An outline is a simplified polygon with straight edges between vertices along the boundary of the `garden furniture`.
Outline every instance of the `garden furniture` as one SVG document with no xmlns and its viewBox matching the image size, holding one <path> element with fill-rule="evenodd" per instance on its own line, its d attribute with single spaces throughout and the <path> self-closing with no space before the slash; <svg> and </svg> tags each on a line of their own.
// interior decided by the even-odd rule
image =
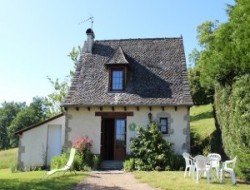
<svg viewBox="0 0 250 190">
<path fill-rule="evenodd" d="M 235 185 L 236 183 L 236 178 L 234 170 L 235 164 L 236 164 L 237 156 L 235 156 L 234 159 L 225 161 L 223 164 L 223 165 L 220 171 L 220 182 L 222 183 L 224 176 L 224 172 L 226 172 L 230 174 L 232 183 L 233 184 Z M 230 165 L 231 167 L 228 166 Z"/>
<path fill-rule="evenodd" d="M 219 154 L 215 153 L 211 153 L 206 157 L 208 157 L 210 166 L 213 170 L 214 167 L 216 170 L 216 175 L 218 179 L 219 177 L 220 166 L 221 156 Z"/>
<path fill-rule="evenodd" d="M 209 163 L 209 159 L 206 157 L 202 155 L 198 155 L 194 157 L 194 162 L 196 173 L 196 183 L 198 183 L 198 181 L 200 178 L 202 174 L 203 173 L 205 172 L 207 179 L 208 183 L 210 183 L 210 177 L 212 177 L 212 169 L 210 165 L 208 165 Z"/>
<path fill-rule="evenodd" d="M 183 154 L 183 158 L 184 156 L 186 166 L 185 167 L 184 177 L 186 177 L 186 173 L 188 169 L 189 171 L 189 176 L 190 176 L 194 169 L 193 160 L 193 159 L 190 154 L 189 154 L 185 152 Z"/>
<path fill-rule="evenodd" d="M 72 167 L 76 151 L 76 149 L 75 148 L 71 148 L 69 159 L 66 165 L 62 168 L 58 169 L 54 169 L 46 173 L 46 176 L 49 177 L 49 176 L 54 174 L 55 173 L 60 172 L 64 172 L 64 174 L 68 171 L 74 171 L 75 175 L 76 173 L 75 171 Z"/>
</svg>

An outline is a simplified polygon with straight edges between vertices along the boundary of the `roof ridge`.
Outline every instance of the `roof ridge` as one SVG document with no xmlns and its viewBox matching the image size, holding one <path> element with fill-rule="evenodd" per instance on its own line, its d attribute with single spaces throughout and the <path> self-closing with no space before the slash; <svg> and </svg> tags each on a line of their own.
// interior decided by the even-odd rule
<svg viewBox="0 0 250 190">
<path fill-rule="evenodd" d="M 112 41 L 125 41 L 140 40 L 159 40 L 174 39 L 182 39 L 182 37 L 163 37 L 161 38 L 135 38 L 121 39 L 114 39 L 100 40 L 95 40 L 95 42 L 99 42 Z"/>
</svg>

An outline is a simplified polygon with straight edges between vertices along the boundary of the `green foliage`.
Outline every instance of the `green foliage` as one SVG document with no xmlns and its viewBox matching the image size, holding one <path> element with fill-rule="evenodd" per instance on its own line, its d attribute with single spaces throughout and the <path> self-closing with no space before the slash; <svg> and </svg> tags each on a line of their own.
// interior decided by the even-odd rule
<svg viewBox="0 0 250 190">
<path fill-rule="evenodd" d="M 27 108 L 21 110 L 12 121 L 10 126 L 8 128 L 9 145 L 11 148 L 16 147 L 17 147 L 18 143 L 18 136 L 15 135 L 14 132 L 20 130 L 24 128 L 40 122 L 46 119 L 47 117 L 47 106 L 45 105 L 45 101 L 44 99 L 39 97 L 34 97 L 32 103 L 30 103 L 29 107 L 25 107 Z"/>
<path fill-rule="evenodd" d="M 69 154 L 68 153 L 64 153 L 59 156 L 54 156 L 51 161 L 51 168 L 53 169 L 57 169 L 61 168 L 65 166 L 69 158 Z"/>
<path fill-rule="evenodd" d="M 8 149 L 10 146 L 9 144 L 8 129 L 14 119 L 18 113 L 19 112 L 25 108 L 26 108 L 26 104 L 25 103 L 7 102 L 3 102 L 0 108 L 0 150 L 4 149 Z"/>
<path fill-rule="evenodd" d="M 169 169 L 176 171 L 183 171 L 185 168 L 185 160 L 184 160 L 182 155 L 172 154 L 170 158 L 170 164 L 171 168 Z"/>
<path fill-rule="evenodd" d="M 207 21 L 198 27 L 198 39 L 202 49 L 199 55 L 197 67 L 200 69 L 200 85 L 208 90 L 214 90 L 216 119 L 216 133 L 214 136 L 217 144 L 221 144 L 220 136 L 222 136 L 224 148 L 227 156 L 231 158 L 236 155 L 240 155 L 237 170 L 238 175 L 240 175 L 248 179 L 250 178 L 249 172 L 250 170 L 247 164 L 250 160 L 249 153 L 250 148 L 249 143 L 249 114 L 250 108 L 248 104 L 249 90 L 249 81 L 248 76 L 250 73 L 250 55 L 249 51 L 250 47 L 250 5 L 248 0 L 237 0 L 235 6 L 229 6 L 228 9 L 229 21 L 225 23 L 218 25 L 218 22 L 213 22 Z"/>
<path fill-rule="evenodd" d="M 79 168 L 80 170 L 84 170 L 84 169 L 89 167 L 90 169 L 93 165 L 93 155 L 91 151 L 92 143 L 92 141 L 86 136 L 76 139 L 73 145 L 73 147 L 75 147 L 77 151 L 78 158 L 76 159 L 78 160 L 75 164 L 76 168 Z M 81 165 L 77 165 L 77 163 L 79 164 Z"/>
<path fill-rule="evenodd" d="M 196 68 L 189 68 L 188 71 L 188 77 L 190 89 L 193 101 L 195 105 L 203 105 L 205 104 L 212 103 L 213 99 L 213 94 L 212 90 L 209 91 L 205 89 L 205 88 L 201 86 L 200 79 L 200 71 L 199 67 L 194 67 Z"/>
<path fill-rule="evenodd" d="M 75 47 L 74 46 L 68 56 L 73 61 L 74 65 L 74 70 L 76 69 L 78 63 L 78 59 L 80 54 L 82 50 L 82 49 L 79 45 L 77 48 Z M 75 76 L 74 75 L 74 72 L 72 69 L 70 72 L 71 77 Z"/>
<path fill-rule="evenodd" d="M 62 112 L 64 108 L 60 107 L 60 105 L 63 101 L 68 92 L 69 86 L 69 77 L 66 77 L 63 81 L 59 81 L 58 77 L 54 82 L 51 78 L 48 77 L 48 79 L 54 89 L 54 92 L 50 93 L 46 98 L 46 102 L 49 108 L 49 112 L 48 114 L 49 116 L 53 116 Z"/>
<path fill-rule="evenodd" d="M 125 171 L 130 172 L 134 170 L 135 168 L 135 159 L 134 158 L 130 158 L 130 159 L 124 161 L 123 166 L 123 167 Z"/>
<path fill-rule="evenodd" d="M 136 138 L 132 141 L 130 147 L 131 157 L 135 159 L 135 168 L 138 170 L 164 170 L 167 166 L 171 168 L 170 162 L 171 156 L 173 153 L 172 147 L 170 142 L 163 139 L 162 135 L 158 127 L 153 123 L 152 122 L 149 128 L 138 127 L 138 134 Z"/>
<path fill-rule="evenodd" d="M 59 106 L 63 101 L 67 94 L 69 89 L 69 84 L 74 75 L 74 71 L 72 70 L 70 70 L 70 75 L 65 77 L 65 79 L 61 81 L 57 78 L 54 80 L 53 80 L 49 77 L 47 77 L 52 86 L 54 90 L 54 92 L 50 93 L 46 98 L 47 104 L 49 108 L 49 116 L 53 116 L 63 111 L 63 108 Z M 73 61 L 74 67 L 73 66 L 74 70 L 75 70 L 77 66 L 79 56 L 81 51 L 81 47 L 79 45 L 76 49 L 74 46 L 68 56 Z"/>
<path fill-rule="evenodd" d="M 237 172 L 240 176 L 245 178 L 250 179 L 250 168 L 249 164 L 250 160 L 250 85 L 250 75 L 246 75 L 237 79 L 235 83 L 231 86 L 233 87 L 227 86 L 228 87 L 217 86 L 216 91 L 216 104 L 217 114 L 218 120 L 222 128 L 223 146 L 224 144 L 226 154 L 231 158 L 237 155 L 238 156 L 237 167 Z"/>
<path fill-rule="evenodd" d="M 92 168 L 94 170 L 98 169 L 99 168 L 101 163 L 101 159 L 100 155 L 95 154 L 94 156 L 93 154 Z"/>
<path fill-rule="evenodd" d="M 4 150 L 0 151 L 0 169 L 11 168 L 12 166 L 16 166 L 17 164 L 17 158 L 18 150 L 17 148 L 13 148 L 13 149 Z"/>
</svg>

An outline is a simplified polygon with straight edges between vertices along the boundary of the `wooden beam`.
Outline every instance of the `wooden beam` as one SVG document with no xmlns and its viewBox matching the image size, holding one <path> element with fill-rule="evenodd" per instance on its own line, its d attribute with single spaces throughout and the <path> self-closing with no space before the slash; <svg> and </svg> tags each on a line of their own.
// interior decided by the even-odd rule
<svg viewBox="0 0 250 190">
<path fill-rule="evenodd" d="M 163 112 L 164 110 L 165 112 L 165 107 L 164 106 L 161 107 Z"/>
<path fill-rule="evenodd" d="M 79 111 L 79 107 L 74 108 L 78 111 Z"/>
<path fill-rule="evenodd" d="M 149 105 L 149 110 L 152 111 L 152 107 L 150 106 Z"/>
<path fill-rule="evenodd" d="M 136 107 L 137 111 L 139 111 L 139 106 Z"/>
<path fill-rule="evenodd" d="M 179 110 L 178 109 L 177 105 L 176 107 L 175 105 L 175 111 Z"/>
<path fill-rule="evenodd" d="M 132 112 L 95 112 L 95 116 L 110 117 L 123 117 L 130 116 L 134 116 L 134 113 Z"/>
<path fill-rule="evenodd" d="M 92 110 L 90 108 L 90 107 L 87 107 L 88 111 Z"/>
<path fill-rule="evenodd" d="M 127 111 L 127 107 L 125 105 L 124 107 L 124 111 Z"/>
<path fill-rule="evenodd" d="M 115 109 L 113 105 L 112 107 L 112 111 L 116 110 Z"/>
<path fill-rule="evenodd" d="M 69 109 L 66 107 L 64 107 L 64 110 L 67 111 Z"/>
<path fill-rule="evenodd" d="M 104 108 L 100 107 L 100 111 L 104 110 L 102 109 Z"/>
</svg>

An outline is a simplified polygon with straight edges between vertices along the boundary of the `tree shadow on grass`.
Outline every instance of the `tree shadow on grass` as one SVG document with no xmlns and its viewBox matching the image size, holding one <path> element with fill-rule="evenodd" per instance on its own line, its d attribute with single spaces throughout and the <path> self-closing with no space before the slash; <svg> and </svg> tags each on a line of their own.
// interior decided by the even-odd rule
<svg viewBox="0 0 250 190">
<path fill-rule="evenodd" d="M 70 174 L 68 175 L 60 176 L 47 178 L 43 179 L 39 179 L 29 180 L 33 177 L 26 179 L 30 179 L 26 181 L 25 180 L 24 178 L 20 179 L 19 178 L 5 179 L 0 179 L 0 190 L 29 190 L 33 189 L 40 190 L 52 190 L 50 189 L 57 190 L 66 190 L 70 189 L 76 185 L 79 181 L 78 182 L 75 178 L 76 175 L 74 174 Z M 77 174 L 78 176 L 80 175 L 83 177 L 87 174 Z"/>
<path fill-rule="evenodd" d="M 194 116 L 190 116 L 190 121 L 198 121 L 196 120 L 206 119 L 213 118 L 213 112 L 211 111 L 207 111 L 209 112 L 204 112 L 200 114 Z"/>
</svg>

